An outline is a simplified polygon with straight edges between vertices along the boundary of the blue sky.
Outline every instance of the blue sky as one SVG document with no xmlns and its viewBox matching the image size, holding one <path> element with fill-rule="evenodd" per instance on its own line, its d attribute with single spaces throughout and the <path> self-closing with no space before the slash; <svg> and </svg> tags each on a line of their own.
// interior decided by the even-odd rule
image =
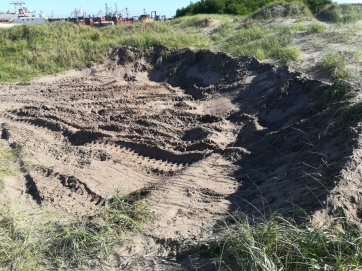
<svg viewBox="0 0 362 271">
<path fill-rule="evenodd" d="M 48 16 L 53 12 L 54 17 L 59 16 L 63 17 L 66 16 L 70 16 L 74 8 L 81 8 L 88 14 L 97 14 L 100 10 L 105 11 L 105 3 L 108 3 L 109 7 L 115 10 L 115 2 L 117 5 L 119 11 L 123 9 L 128 8 L 130 16 L 137 16 L 142 14 L 145 8 L 147 13 L 151 13 L 151 11 L 157 11 L 157 14 L 169 17 L 173 16 L 178 8 L 186 7 L 190 2 L 190 0 L 134 0 L 130 1 L 108 0 L 99 1 L 89 0 L 50 0 L 46 1 L 42 0 L 21 0 L 21 2 L 26 2 L 25 6 L 31 11 L 36 11 L 38 15 L 41 11 Z M 15 0 L 0 0 L 0 11 L 4 12 L 8 10 L 14 11 L 14 7 L 10 3 Z"/>
<path fill-rule="evenodd" d="M 101 9 L 104 13 L 106 2 L 110 8 L 115 9 L 115 2 L 118 6 L 118 10 L 124 9 L 127 7 L 131 16 L 137 16 L 142 14 L 145 8 L 147 13 L 151 13 L 151 11 L 157 11 L 157 14 L 161 15 L 165 15 L 168 17 L 175 15 L 176 9 L 187 6 L 190 2 L 190 0 L 136 0 L 129 1 L 107 0 L 102 1 L 86 0 L 47 0 L 49 1 L 41 0 L 23 0 L 28 8 L 39 13 L 42 11 L 45 15 L 50 16 L 53 10 L 53 17 L 65 17 L 70 15 L 74 8 L 81 8 L 88 14 L 97 14 Z M 0 11 L 14 10 L 13 6 L 9 3 L 14 0 L 0 0 Z M 362 0 L 337 0 L 338 3 L 362 3 Z M 197 2 L 196 0 L 192 2 Z"/>
</svg>

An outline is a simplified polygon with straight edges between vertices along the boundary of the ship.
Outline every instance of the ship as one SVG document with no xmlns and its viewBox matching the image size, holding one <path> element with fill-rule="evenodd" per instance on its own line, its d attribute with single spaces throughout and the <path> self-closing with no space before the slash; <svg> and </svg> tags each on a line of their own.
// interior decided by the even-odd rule
<svg viewBox="0 0 362 271">
<path fill-rule="evenodd" d="M 10 4 L 14 5 L 14 7 L 16 11 L 14 12 L 6 11 L 8 12 L 0 12 L 0 22 L 3 23 L 30 23 L 34 24 L 43 23 L 47 21 L 47 18 L 41 14 L 38 16 L 36 16 L 35 12 L 32 12 L 22 5 L 26 4 L 22 2 L 13 2 Z"/>
<path fill-rule="evenodd" d="M 166 16 L 160 16 L 156 14 L 156 11 L 152 11 L 151 14 L 147 14 L 145 10 L 143 15 L 130 17 L 129 16 L 127 7 L 125 10 L 127 17 L 123 17 L 122 13 L 117 11 L 117 5 L 115 6 L 115 10 L 113 13 L 106 3 L 105 7 L 106 7 L 104 15 L 101 10 L 97 15 L 90 16 L 85 13 L 82 8 L 75 8 L 70 17 L 66 18 L 53 18 L 53 15 L 49 18 L 43 15 L 42 13 L 38 16 L 33 12 L 29 11 L 25 6 L 24 8 L 25 3 L 21 2 L 13 2 L 10 4 L 14 5 L 15 12 L 0 12 L 0 23 L 16 23 L 23 24 L 25 23 L 38 24 L 46 22 L 67 21 L 75 23 L 79 25 L 87 25 L 95 27 L 99 27 L 113 25 L 127 24 L 131 24 L 135 22 L 141 22 L 164 21 L 166 20 Z"/>
</svg>

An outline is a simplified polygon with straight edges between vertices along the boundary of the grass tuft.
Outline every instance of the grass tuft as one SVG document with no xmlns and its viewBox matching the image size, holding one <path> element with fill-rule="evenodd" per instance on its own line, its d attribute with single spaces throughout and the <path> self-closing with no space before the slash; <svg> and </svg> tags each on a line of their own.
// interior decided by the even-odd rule
<svg viewBox="0 0 362 271">
<path fill-rule="evenodd" d="M 331 52 L 326 55 L 322 60 L 319 65 L 319 66 L 326 75 L 331 78 L 335 80 L 340 79 L 344 80 L 348 79 L 351 75 L 349 71 L 346 69 L 347 63 L 346 55 L 343 53 Z"/>
<path fill-rule="evenodd" d="M 113 246 L 121 244 L 125 235 L 129 235 L 132 231 L 142 232 L 142 224 L 153 217 L 145 200 L 129 196 L 123 197 L 117 192 L 108 205 L 96 216 L 91 218 L 85 217 L 80 217 L 74 221 L 51 221 L 43 216 L 39 215 L 39 210 L 31 214 L 27 212 L 14 212 L 2 205 L 0 212 L 0 266 L 6 270 L 66 270 L 77 267 L 108 262 L 113 254 Z"/>
<path fill-rule="evenodd" d="M 308 32 L 313 33 L 321 33 L 325 31 L 326 30 L 326 26 L 324 24 L 320 23 L 312 23 L 308 28 Z"/>
<path fill-rule="evenodd" d="M 150 211 L 146 199 L 141 199 L 135 196 L 122 196 L 118 191 L 107 203 L 101 216 L 104 221 L 112 227 L 122 231 L 129 230 L 133 230 L 142 231 L 142 223 L 153 219 L 153 215 Z"/>
<path fill-rule="evenodd" d="M 7 145 L 5 140 L 0 140 L 0 191 L 4 189 L 4 185 L 3 180 L 6 176 L 14 176 L 18 174 L 20 169 L 16 166 L 15 162 L 16 154 L 14 150 L 10 149 Z"/>
<path fill-rule="evenodd" d="M 51 224 L 48 228 L 50 232 L 46 232 L 47 236 L 47 248 L 45 252 L 46 257 L 54 262 L 58 267 L 63 266 L 75 266 L 85 265 L 94 259 L 98 259 L 102 261 L 106 260 L 112 253 L 112 248 L 120 239 L 111 228 L 103 227 L 90 222 L 83 218 L 82 218 L 72 223 L 63 223 L 65 224 L 55 223 Z"/>
<path fill-rule="evenodd" d="M 355 125 L 361 122 L 362 120 L 362 103 L 360 102 L 351 105 L 344 110 L 341 116 L 341 123 L 346 124 L 344 123 L 348 123 L 350 125 Z"/>
<path fill-rule="evenodd" d="M 260 271 L 271 270 L 271 271 L 284 270 L 359 270 L 362 263 L 362 240 L 361 236 L 362 232 L 354 227 L 348 226 L 342 231 L 331 229 L 318 228 L 298 226 L 294 223 L 279 216 L 276 216 L 266 220 L 260 221 L 250 221 L 245 215 L 239 214 L 235 214 L 232 218 L 234 223 L 226 229 L 221 236 L 212 241 L 206 245 L 207 251 L 199 251 L 200 255 L 214 259 L 219 263 L 220 267 L 230 270 Z"/>
<path fill-rule="evenodd" d="M 0 212 L 0 266 L 5 269 L 1 270 L 41 270 L 44 258 L 41 252 L 43 248 L 42 243 L 37 241 L 39 234 L 38 228 L 34 226 L 34 217 L 30 215 L 26 215 L 19 212 L 12 211 L 1 205 Z"/>
</svg>

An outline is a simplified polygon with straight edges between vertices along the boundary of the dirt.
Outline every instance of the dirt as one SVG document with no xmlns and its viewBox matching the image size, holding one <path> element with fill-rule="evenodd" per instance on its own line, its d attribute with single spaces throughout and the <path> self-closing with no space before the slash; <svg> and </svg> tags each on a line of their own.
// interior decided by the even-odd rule
<svg viewBox="0 0 362 271">
<path fill-rule="evenodd" d="M 235 58 L 223 53 L 157 47 L 144 50 L 122 47 L 112 50 L 104 64 L 89 63 L 87 68 L 16 84 L 1 84 L 0 89 L 1 137 L 21 152 L 21 162 L 24 168 L 24 176 L 7 179 L 2 196 L 9 204 L 21 204 L 52 210 L 62 216 L 92 215 L 99 210 L 107 199 L 118 190 L 125 194 L 142 190 L 157 218 L 145 227 L 147 246 L 129 245 L 127 255 L 139 254 L 155 259 L 155 266 L 149 266 L 148 270 L 157 270 L 157 264 L 164 259 L 179 261 L 170 244 L 175 241 L 207 239 L 222 223 L 229 212 L 241 210 L 254 217 L 267 216 L 277 212 L 290 215 L 302 223 L 311 214 L 317 223 L 322 223 L 329 216 L 342 216 L 357 224 L 362 223 L 361 200 L 361 154 L 360 124 L 342 120 L 349 101 L 336 102 L 332 99 L 337 87 L 308 77 L 291 69 L 261 63 L 251 57 Z"/>
</svg>

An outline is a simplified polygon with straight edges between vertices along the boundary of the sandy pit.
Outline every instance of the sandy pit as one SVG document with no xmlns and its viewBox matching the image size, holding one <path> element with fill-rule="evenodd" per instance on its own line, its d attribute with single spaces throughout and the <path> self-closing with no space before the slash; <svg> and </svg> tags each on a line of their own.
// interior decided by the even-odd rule
<svg viewBox="0 0 362 271">
<path fill-rule="evenodd" d="M 26 169 L 25 175 L 7 180 L 3 198 L 11 204 L 24 204 L 50 209 L 64 216 L 91 215 L 98 211 L 107 198 L 119 190 L 125 194 L 142 190 L 157 218 L 146 229 L 146 234 L 153 243 L 150 247 L 154 256 L 167 256 L 169 252 L 160 246 L 170 240 L 207 238 L 228 213 L 239 209 L 252 216 L 266 216 L 275 212 L 291 215 L 300 222 L 309 214 L 319 220 L 328 215 L 343 215 L 357 223 L 361 222 L 361 154 L 360 125 L 341 121 L 344 109 L 349 102 L 336 102 L 331 99 L 337 87 L 308 77 L 287 68 L 263 64 L 252 58 L 234 58 L 222 53 L 184 49 L 172 50 L 159 47 L 144 50 L 122 47 L 112 51 L 103 65 L 91 63 L 84 69 L 46 77 L 24 83 L 0 85 L 0 111 L 1 137 L 22 152 L 21 162 Z"/>
</svg>

